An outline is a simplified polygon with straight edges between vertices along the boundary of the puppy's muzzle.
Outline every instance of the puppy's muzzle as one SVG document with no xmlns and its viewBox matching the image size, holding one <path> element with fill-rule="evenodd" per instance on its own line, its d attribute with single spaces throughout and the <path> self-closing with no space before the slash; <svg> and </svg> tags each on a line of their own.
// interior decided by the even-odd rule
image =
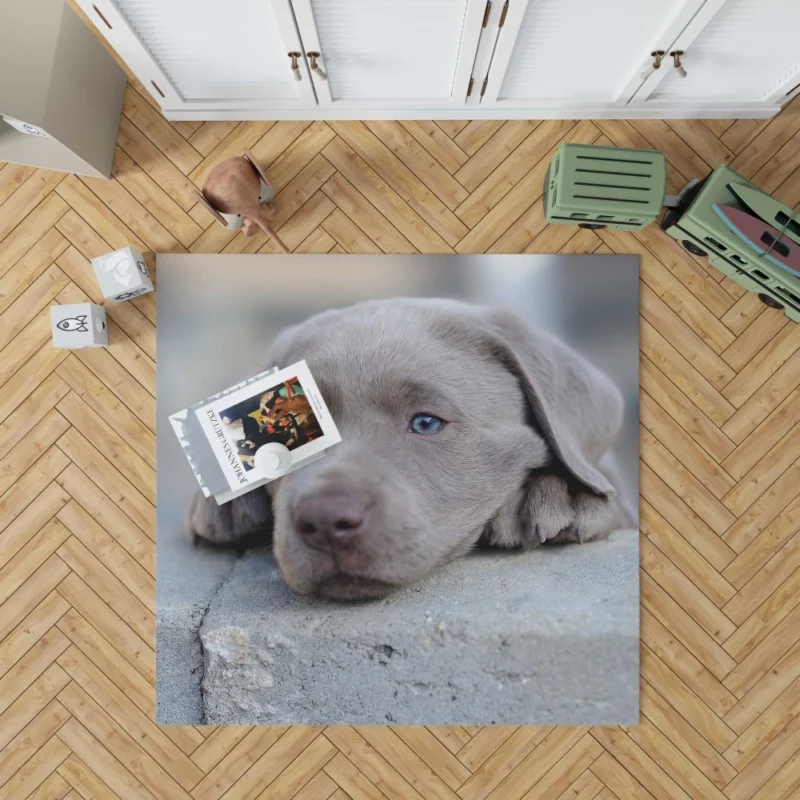
<svg viewBox="0 0 800 800">
<path fill-rule="evenodd" d="M 348 572 L 355 572 L 367 566 L 367 560 L 361 548 L 368 531 L 371 500 L 367 494 L 353 489 L 333 489 L 306 495 L 297 500 L 294 511 L 294 532 L 308 547 L 331 554 L 340 570 Z"/>
</svg>

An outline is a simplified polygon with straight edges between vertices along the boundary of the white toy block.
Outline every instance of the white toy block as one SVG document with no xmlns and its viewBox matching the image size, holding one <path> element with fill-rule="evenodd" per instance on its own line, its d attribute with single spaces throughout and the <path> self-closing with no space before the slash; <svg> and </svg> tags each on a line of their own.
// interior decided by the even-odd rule
<svg viewBox="0 0 800 800">
<path fill-rule="evenodd" d="M 103 307 L 90 303 L 81 303 L 77 304 L 51 306 L 51 326 L 53 338 L 53 346 L 58 348 L 75 349 L 86 347 L 107 346 L 108 342 L 106 319 L 106 312 Z"/>
<path fill-rule="evenodd" d="M 104 298 L 119 301 L 128 300 L 145 293 L 153 291 L 154 287 L 142 254 L 130 247 L 126 247 L 98 257 L 91 261 Z"/>
</svg>

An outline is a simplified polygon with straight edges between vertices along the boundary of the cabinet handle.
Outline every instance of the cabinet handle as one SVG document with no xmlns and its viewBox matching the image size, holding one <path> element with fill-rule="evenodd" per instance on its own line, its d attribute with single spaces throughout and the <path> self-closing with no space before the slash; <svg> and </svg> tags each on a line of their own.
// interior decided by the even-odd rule
<svg viewBox="0 0 800 800">
<path fill-rule="evenodd" d="M 108 28 L 108 29 L 113 30 L 113 27 L 108 20 L 98 8 L 97 6 L 93 4 L 92 8 L 98 16 Z"/>
<path fill-rule="evenodd" d="M 673 59 L 674 67 L 676 69 L 678 77 L 682 79 L 687 77 L 687 73 L 681 62 L 681 58 L 684 54 L 683 50 L 670 51 L 670 55 Z"/>
<path fill-rule="evenodd" d="M 319 76 L 321 80 L 326 81 L 328 76 L 326 72 L 317 64 L 317 59 L 321 57 L 320 53 L 315 51 L 311 51 L 306 54 L 310 61 L 310 69 Z"/>
<path fill-rule="evenodd" d="M 640 74 L 640 79 L 645 80 L 651 76 L 656 70 L 660 69 L 665 52 L 660 50 L 651 52 L 651 56 L 653 59 L 653 63 L 643 71 Z"/>
<path fill-rule="evenodd" d="M 294 51 L 287 53 L 291 60 L 291 68 L 293 75 L 295 81 L 300 81 L 302 78 L 301 72 L 299 67 L 298 60 L 302 54 L 299 52 Z"/>
<path fill-rule="evenodd" d="M 500 19 L 498 24 L 498 28 L 502 29 L 505 23 L 509 7 L 509 0 L 506 0 L 502 10 Z"/>
</svg>

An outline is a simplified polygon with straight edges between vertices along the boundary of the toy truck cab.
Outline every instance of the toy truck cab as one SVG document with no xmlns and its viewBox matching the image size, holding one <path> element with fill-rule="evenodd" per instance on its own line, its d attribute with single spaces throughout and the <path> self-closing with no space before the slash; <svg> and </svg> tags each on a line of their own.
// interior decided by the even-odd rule
<svg viewBox="0 0 800 800">
<path fill-rule="evenodd" d="M 682 194 L 678 208 L 668 210 L 659 226 L 669 235 L 680 242 L 686 250 L 697 256 L 707 256 L 711 264 L 745 288 L 755 292 L 766 305 L 783 309 L 790 319 L 800 323 L 800 278 L 764 259 L 726 226 L 713 208 L 714 204 L 724 204 L 746 211 L 733 193 L 727 189 L 728 184 L 737 184 L 759 189 L 726 165 L 714 170 L 701 182 Z"/>
</svg>

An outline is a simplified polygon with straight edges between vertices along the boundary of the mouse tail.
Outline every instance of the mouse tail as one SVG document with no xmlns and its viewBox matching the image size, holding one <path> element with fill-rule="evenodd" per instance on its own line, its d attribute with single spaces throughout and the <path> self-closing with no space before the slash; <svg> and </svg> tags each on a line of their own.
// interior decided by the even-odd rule
<svg viewBox="0 0 800 800">
<path fill-rule="evenodd" d="M 264 230 L 264 232 L 274 240 L 279 250 L 283 253 L 287 254 L 291 252 L 289 249 L 273 229 L 264 215 L 260 214 L 255 218 L 256 224 Z"/>
</svg>

